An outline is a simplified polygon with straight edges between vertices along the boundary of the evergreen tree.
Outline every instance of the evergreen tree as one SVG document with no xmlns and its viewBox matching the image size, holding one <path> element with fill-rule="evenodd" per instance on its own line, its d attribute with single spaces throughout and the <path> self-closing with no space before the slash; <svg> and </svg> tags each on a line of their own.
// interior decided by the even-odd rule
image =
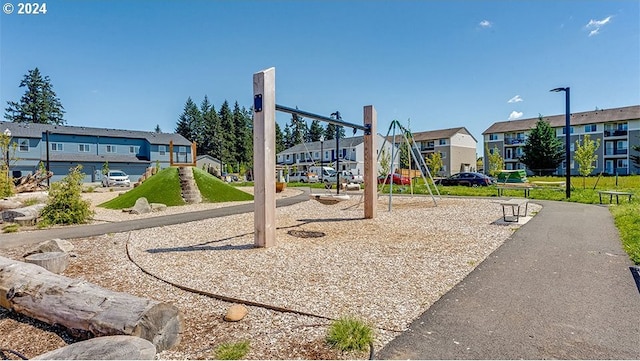
<svg viewBox="0 0 640 361">
<path fill-rule="evenodd" d="M 556 137 L 555 132 L 548 122 L 543 120 L 541 114 L 535 128 L 530 133 L 523 148 L 525 154 L 518 160 L 527 166 L 533 172 L 540 175 L 548 175 L 552 174 L 565 158 L 564 153 L 564 148 L 560 139 Z"/>
<path fill-rule="evenodd" d="M 225 100 L 221 107 L 219 114 L 221 130 L 222 130 L 218 140 L 221 142 L 221 160 L 227 165 L 234 166 L 237 158 L 236 145 L 235 125 L 232 111 L 231 110 L 228 101 Z"/>
<path fill-rule="evenodd" d="M 219 119 L 215 109 L 214 105 L 210 103 L 206 94 L 200 108 L 202 119 L 199 128 L 200 133 L 199 135 L 198 152 L 197 150 L 198 155 L 210 155 L 219 159 L 219 143 L 217 138 L 219 133 Z M 218 150 L 217 154 L 215 154 L 216 150 Z"/>
<path fill-rule="evenodd" d="M 293 146 L 293 139 L 290 126 L 288 125 L 290 124 L 285 124 L 284 134 L 283 137 L 283 141 L 285 148 L 286 149 L 287 149 Z"/>
<path fill-rule="evenodd" d="M 276 154 L 281 152 L 285 150 L 286 149 L 284 139 L 284 135 L 278 123 L 276 121 L 275 128 L 276 149 Z"/>
<path fill-rule="evenodd" d="M 335 139 L 336 131 L 336 125 L 330 123 L 326 126 L 324 134 L 324 139 L 326 140 L 330 140 Z"/>
<path fill-rule="evenodd" d="M 183 136 L 190 141 L 196 140 L 196 135 L 195 133 L 201 117 L 201 113 L 197 106 L 189 96 L 185 104 L 183 113 L 179 117 L 175 132 Z"/>
<path fill-rule="evenodd" d="M 292 113 L 291 121 L 291 125 L 290 127 L 292 139 L 291 138 L 292 145 L 302 144 L 308 137 L 308 130 L 306 122 L 303 117 Z"/>
<path fill-rule="evenodd" d="M 313 142 L 320 141 L 322 136 L 324 135 L 324 129 L 318 120 L 313 120 L 309 129 L 307 140 L 309 142 Z"/>
<path fill-rule="evenodd" d="M 631 160 L 637 168 L 640 168 L 640 145 L 636 145 L 632 146 L 632 149 L 636 151 L 639 154 L 634 155 L 632 154 L 629 156 Z"/>
<path fill-rule="evenodd" d="M 63 119 L 64 109 L 59 99 L 54 91 L 49 76 L 43 78 L 37 66 L 34 70 L 29 70 L 18 87 L 26 87 L 27 89 L 19 102 L 7 101 L 8 106 L 4 115 L 5 119 L 14 122 L 26 122 L 46 124 L 54 124 L 61 125 L 65 124 L 65 120 Z"/>
<path fill-rule="evenodd" d="M 251 121 L 250 116 L 245 108 L 240 108 L 237 100 L 234 105 L 233 114 L 233 119 L 235 128 L 236 150 L 235 148 L 236 156 L 235 163 L 248 164 L 252 158 L 251 154 L 253 150 L 252 143 L 252 133 L 249 125 Z"/>
<path fill-rule="evenodd" d="M 155 133 L 162 133 L 162 131 L 159 125 L 160 124 L 157 124 L 154 130 Z"/>
</svg>

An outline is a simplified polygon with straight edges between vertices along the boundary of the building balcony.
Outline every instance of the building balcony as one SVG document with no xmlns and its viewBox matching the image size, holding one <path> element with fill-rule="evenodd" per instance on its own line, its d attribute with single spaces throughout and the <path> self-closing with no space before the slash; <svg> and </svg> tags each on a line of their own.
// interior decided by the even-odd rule
<svg viewBox="0 0 640 361">
<path fill-rule="evenodd" d="M 432 151 L 436 148 L 433 146 L 424 146 L 420 148 L 420 151 Z"/>
<path fill-rule="evenodd" d="M 526 140 L 525 138 L 505 138 L 504 143 L 506 145 L 516 145 L 523 144 L 527 141 Z"/>
<path fill-rule="evenodd" d="M 605 156 L 626 155 L 628 154 L 628 149 L 626 148 L 618 148 L 616 149 L 605 149 Z"/>
<path fill-rule="evenodd" d="M 604 137 L 618 137 L 627 136 L 628 132 L 628 130 L 604 130 Z"/>
</svg>

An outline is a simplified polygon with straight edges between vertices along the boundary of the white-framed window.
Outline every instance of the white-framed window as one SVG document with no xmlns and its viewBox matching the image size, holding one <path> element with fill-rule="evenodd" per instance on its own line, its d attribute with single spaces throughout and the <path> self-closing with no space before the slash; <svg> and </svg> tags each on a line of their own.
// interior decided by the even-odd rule
<svg viewBox="0 0 640 361">
<path fill-rule="evenodd" d="M 489 135 L 489 139 L 490 141 L 494 141 L 498 140 L 498 134 L 494 133 L 490 134 Z"/>
<path fill-rule="evenodd" d="M 63 151 L 63 143 L 58 143 L 52 142 L 51 144 L 50 142 L 51 151 Z"/>
<path fill-rule="evenodd" d="M 159 155 L 165 155 L 166 153 L 166 146 L 164 145 L 159 145 L 158 148 Z"/>
<path fill-rule="evenodd" d="M 616 168 L 628 168 L 628 160 L 626 159 L 618 159 L 617 161 Z"/>
<path fill-rule="evenodd" d="M 561 167 L 563 168 L 561 169 L 566 169 L 566 161 L 567 160 L 563 161 Z M 572 160 L 571 163 L 571 169 L 574 169 L 574 160 Z"/>
<path fill-rule="evenodd" d="M 597 124 L 587 124 L 589 125 L 585 125 L 584 131 L 588 133 L 589 132 L 596 132 L 597 130 Z"/>
<path fill-rule="evenodd" d="M 29 150 L 29 143 L 28 139 L 18 139 L 18 151 L 21 152 L 28 152 Z"/>
<path fill-rule="evenodd" d="M 627 148 L 627 141 L 625 140 L 619 140 L 616 145 L 617 150 L 621 152 L 626 152 Z M 625 154 L 623 153 L 618 153 L 621 154 Z"/>
<path fill-rule="evenodd" d="M 570 126 L 570 134 L 573 134 L 574 132 L 574 127 L 572 126 Z M 562 133 L 563 135 L 566 134 L 566 127 L 562 127 Z"/>
<path fill-rule="evenodd" d="M 439 145 L 446 145 L 447 143 L 447 139 L 443 138 L 441 139 L 439 139 Z"/>
<path fill-rule="evenodd" d="M 106 145 L 106 152 L 109 153 L 116 153 L 117 150 L 115 145 Z"/>
<path fill-rule="evenodd" d="M 314 152 L 314 159 L 318 159 L 319 157 L 319 152 L 315 151 L 317 152 Z"/>
<path fill-rule="evenodd" d="M 133 154 L 137 154 L 138 152 L 138 148 L 140 147 L 136 146 L 129 146 L 129 153 Z"/>
<path fill-rule="evenodd" d="M 446 154 L 448 153 L 444 152 L 439 152 L 441 157 L 441 159 L 446 159 Z"/>
<path fill-rule="evenodd" d="M 570 151 L 573 151 L 571 152 L 575 151 L 575 143 L 571 142 L 570 145 Z"/>
<path fill-rule="evenodd" d="M 79 152 L 90 152 L 90 144 L 79 144 L 78 147 Z"/>
<path fill-rule="evenodd" d="M 290 154 L 286 154 L 286 159 L 287 161 L 290 160 Z"/>
<path fill-rule="evenodd" d="M 324 158 L 322 159 L 329 159 L 329 151 L 325 151 L 324 154 Z"/>
</svg>

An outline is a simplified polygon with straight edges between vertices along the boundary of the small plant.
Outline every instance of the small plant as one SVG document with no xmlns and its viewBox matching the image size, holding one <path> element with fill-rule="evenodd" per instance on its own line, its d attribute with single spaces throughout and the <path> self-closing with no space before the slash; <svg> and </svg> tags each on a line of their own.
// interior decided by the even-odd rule
<svg viewBox="0 0 640 361">
<path fill-rule="evenodd" d="M 19 225 L 15 223 L 11 223 L 4 226 L 2 228 L 3 233 L 14 233 L 18 231 L 20 227 Z"/>
<path fill-rule="evenodd" d="M 47 203 L 41 214 L 41 220 L 38 225 L 40 227 L 46 227 L 51 225 L 60 224 L 64 225 L 85 223 L 90 220 L 94 213 L 91 209 L 89 201 L 82 199 L 81 194 L 84 175 L 81 171 L 82 165 L 71 169 L 68 175 L 63 178 L 62 181 L 52 184 Z"/>
<path fill-rule="evenodd" d="M 326 340 L 329 345 L 342 351 L 365 351 L 373 341 L 373 332 L 370 326 L 359 320 L 349 317 L 341 318 L 333 322 L 328 331 L 328 334 Z"/>
<path fill-rule="evenodd" d="M 249 351 L 249 341 L 242 341 L 244 342 L 232 343 L 225 343 L 218 346 L 215 350 L 215 355 L 216 359 L 223 360 L 234 360 L 243 359 Z"/>
<path fill-rule="evenodd" d="M 40 201 L 36 198 L 27 198 L 29 199 L 25 199 L 22 203 L 23 206 L 26 207 L 40 203 Z"/>
<path fill-rule="evenodd" d="M 83 189 L 84 194 L 85 193 L 91 193 L 95 192 L 95 187 L 93 186 L 89 186 Z"/>
</svg>

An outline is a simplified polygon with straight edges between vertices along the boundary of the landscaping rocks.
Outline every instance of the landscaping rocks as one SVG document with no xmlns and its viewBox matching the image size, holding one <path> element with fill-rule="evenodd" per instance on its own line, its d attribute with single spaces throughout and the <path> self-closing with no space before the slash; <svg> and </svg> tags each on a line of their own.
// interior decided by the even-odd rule
<svg viewBox="0 0 640 361">
<path fill-rule="evenodd" d="M 25 257 L 25 262 L 37 265 L 44 268 L 48 271 L 53 273 L 58 274 L 62 273 L 68 266 L 69 254 L 65 252 L 46 252 L 44 253 L 36 253 Z"/>
<path fill-rule="evenodd" d="M 226 315 L 224 316 L 224 320 L 230 322 L 236 322 L 241 320 L 248 314 L 248 310 L 247 309 L 244 305 L 236 304 L 228 308 Z"/>
<path fill-rule="evenodd" d="M 16 208 L 8 210 L 2 211 L 2 220 L 5 222 L 14 222 L 15 218 L 20 217 L 32 217 L 35 219 L 39 218 L 40 213 L 46 205 L 44 204 L 37 204 L 29 206 L 20 208 Z"/>
<path fill-rule="evenodd" d="M 152 210 L 151 206 L 148 201 L 145 197 L 142 197 L 137 199 L 135 205 L 130 209 L 130 213 L 133 214 L 143 214 L 150 213 Z"/>
<path fill-rule="evenodd" d="M 51 351 L 33 358 L 37 360 L 88 360 L 92 359 L 107 360 L 155 360 L 156 348 L 153 343 L 138 337 L 117 335 L 119 336 L 108 336 L 95 338 L 84 341 L 74 343 L 56 350 Z"/>
<path fill-rule="evenodd" d="M 150 205 L 153 212 L 156 212 L 165 211 L 167 207 L 165 204 L 159 203 L 151 203 Z"/>
</svg>

